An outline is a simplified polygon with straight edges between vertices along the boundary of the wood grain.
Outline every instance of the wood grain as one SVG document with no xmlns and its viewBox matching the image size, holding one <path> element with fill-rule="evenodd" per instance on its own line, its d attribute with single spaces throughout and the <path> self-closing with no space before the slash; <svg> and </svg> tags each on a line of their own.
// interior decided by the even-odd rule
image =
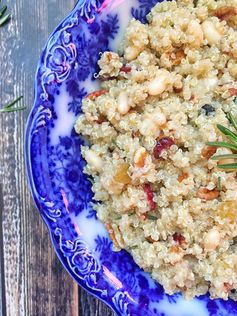
<svg viewBox="0 0 237 316">
<path fill-rule="evenodd" d="M 61 266 L 53 251 L 47 230 L 33 204 L 26 179 L 25 164 L 23 153 L 25 124 L 30 108 L 33 103 L 33 92 L 35 71 L 40 53 L 49 35 L 58 24 L 74 6 L 74 0 L 10 0 L 6 2 L 12 13 L 13 17 L 12 22 L 4 28 L 0 28 L 0 104 L 3 105 L 17 96 L 24 95 L 24 105 L 28 106 L 28 111 L 0 115 L 0 254 L 1 258 L 0 267 L 0 316 L 96 316 L 110 316 L 114 315 L 105 305 L 89 295 L 75 284 Z"/>
</svg>

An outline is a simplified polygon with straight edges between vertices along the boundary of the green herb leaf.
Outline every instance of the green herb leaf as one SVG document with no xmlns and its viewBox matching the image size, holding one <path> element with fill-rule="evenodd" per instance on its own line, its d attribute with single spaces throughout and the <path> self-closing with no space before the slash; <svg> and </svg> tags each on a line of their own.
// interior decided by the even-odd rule
<svg viewBox="0 0 237 316">
<path fill-rule="evenodd" d="M 234 117 L 231 112 L 227 114 L 227 117 L 230 123 L 232 124 L 236 131 L 237 131 L 237 123 Z"/>
<path fill-rule="evenodd" d="M 4 26 L 4 25 L 10 21 L 11 16 L 12 15 L 8 14 L 6 15 L 1 18 L 0 19 L 0 27 Z"/>
<path fill-rule="evenodd" d="M 150 214 L 148 214 L 147 217 L 147 219 L 151 220 L 155 220 L 154 221 L 158 219 L 159 218 L 154 215 Z"/>
<path fill-rule="evenodd" d="M 9 104 L 5 106 L 5 108 L 9 108 L 13 106 L 22 99 L 23 99 L 23 96 L 21 96 L 19 97 Z"/>
<path fill-rule="evenodd" d="M 228 138 L 233 142 L 235 142 L 233 143 L 237 142 L 237 135 L 227 128 L 222 125 L 218 124 L 217 123 L 217 128 Z"/>
<path fill-rule="evenodd" d="M 237 159 L 237 154 L 227 154 L 223 155 L 219 155 L 213 156 L 210 158 L 213 160 L 230 159 Z"/>
<path fill-rule="evenodd" d="M 10 21 L 11 17 L 11 15 L 10 14 L 6 14 L 5 16 L 5 14 L 7 10 L 7 6 L 5 5 L 1 8 L 0 9 L 0 27 L 5 25 L 6 23 Z"/>
<path fill-rule="evenodd" d="M 206 143 L 208 146 L 219 147 L 228 148 L 233 150 L 236 151 L 237 151 L 237 143 L 236 145 L 227 143 L 228 142 L 208 142 Z"/>
<path fill-rule="evenodd" d="M 227 170 L 230 169 L 228 170 L 233 169 L 237 169 L 237 163 L 234 163 L 230 164 L 226 164 L 218 165 L 219 168 Z"/>
<path fill-rule="evenodd" d="M 7 113 L 21 111 L 26 109 L 26 107 L 19 107 L 15 108 L 6 108 L 0 109 L 0 113 Z"/>
<path fill-rule="evenodd" d="M 4 15 L 7 9 L 7 7 L 5 4 L 2 8 L 1 10 L 0 8 L 0 18 Z"/>
<path fill-rule="evenodd" d="M 0 113 L 7 113 L 11 112 L 20 111 L 26 109 L 26 107 L 13 107 L 24 97 L 22 96 L 19 97 L 15 100 L 9 104 L 5 105 L 4 107 L 0 109 Z"/>
<path fill-rule="evenodd" d="M 221 177 L 218 177 L 217 189 L 220 191 L 222 190 Z"/>
</svg>

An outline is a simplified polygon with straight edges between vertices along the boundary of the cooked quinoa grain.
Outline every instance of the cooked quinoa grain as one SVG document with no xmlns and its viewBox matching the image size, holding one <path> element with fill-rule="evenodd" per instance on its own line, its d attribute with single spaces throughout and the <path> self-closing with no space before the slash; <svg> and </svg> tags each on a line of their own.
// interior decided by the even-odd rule
<svg viewBox="0 0 237 316">
<path fill-rule="evenodd" d="M 78 119 L 75 126 L 76 131 L 89 139 L 91 145 L 82 147 L 82 154 L 87 162 L 84 172 L 94 178 L 93 188 L 95 199 L 102 202 L 95 205 L 99 219 L 105 224 L 114 244 L 115 250 L 125 249 L 131 253 L 138 265 L 148 272 L 164 286 L 166 292 L 170 294 L 181 291 L 187 299 L 210 292 L 212 298 L 236 299 L 237 281 L 237 182 L 235 170 L 221 170 L 217 164 L 236 162 L 233 158 L 223 162 L 211 159 L 212 155 L 231 154 L 232 150 L 207 145 L 207 142 L 227 141 L 225 137 L 217 128 L 217 124 L 221 124 L 233 130 L 226 113 L 231 113 L 237 118 L 237 105 L 235 101 L 237 93 L 237 0 L 199 0 L 195 6 L 192 1 L 184 0 L 158 3 L 148 15 L 148 25 L 132 19 L 129 24 L 120 54 L 112 52 L 105 52 L 99 61 L 101 82 L 101 90 L 94 92 L 84 99 L 82 106 L 83 113 Z"/>
</svg>

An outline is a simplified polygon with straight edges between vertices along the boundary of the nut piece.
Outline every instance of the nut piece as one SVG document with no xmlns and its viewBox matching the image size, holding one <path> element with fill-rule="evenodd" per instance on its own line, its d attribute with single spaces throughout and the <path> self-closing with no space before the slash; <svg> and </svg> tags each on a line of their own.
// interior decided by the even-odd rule
<svg viewBox="0 0 237 316">
<path fill-rule="evenodd" d="M 111 223 L 106 223 L 105 226 L 111 239 L 114 244 L 115 247 L 122 249 L 125 247 L 125 242 L 123 238 L 120 230 L 118 226 L 110 224 Z M 116 236 L 117 234 L 117 238 Z"/>
<path fill-rule="evenodd" d="M 218 43 L 220 41 L 221 37 L 221 35 L 216 28 L 212 21 L 207 20 L 202 23 L 202 28 L 204 35 L 207 40 L 209 44 L 213 45 Z"/>
<path fill-rule="evenodd" d="M 176 53 L 172 54 L 171 55 L 171 59 L 172 65 L 177 66 L 181 64 L 182 60 L 183 59 L 185 58 L 185 54 L 183 50 L 178 50 Z"/>
<path fill-rule="evenodd" d="M 211 200 L 216 199 L 219 197 L 220 192 L 216 189 L 212 190 L 208 190 L 207 188 L 199 188 L 197 191 L 197 197 L 201 199 L 209 201 L 207 200 Z"/>
<path fill-rule="evenodd" d="M 154 123 L 159 126 L 164 126 L 166 123 L 167 122 L 165 114 L 163 113 L 158 109 L 159 110 L 155 110 L 151 115 L 151 117 Z"/>
<path fill-rule="evenodd" d="M 91 167 L 96 171 L 101 171 L 103 167 L 103 160 L 97 155 L 95 151 L 88 149 L 85 153 L 85 159 L 89 165 Z"/>
<path fill-rule="evenodd" d="M 127 47 L 125 51 L 125 59 L 129 61 L 135 60 L 137 58 L 141 51 L 139 50 L 140 49 L 134 46 L 130 47 Z"/>
<path fill-rule="evenodd" d="M 127 114 L 130 109 L 129 103 L 128 96 L 126 92 L 121 92 L 118 97 L 118 112 L 122 115 L 123 115 Z"/>
<path fill-rule="evenodd" d="M 147 156 L 147 152 L 145 148 L 143 147 L 141 147 L 137 149 L 134 156 L 134 162 L 136 166 L 136 167 L 143 168 L 145 165 L 145 161 Z"/>
<path fill-rule="evenodd" d="M 139 130 L 141 134 L 141 135 L 146 136 L 150 136 L 155 135 L 158 131 L 158 129 L 156 125 L 152 119 L 150 118 L 145 118 L 141 123 Z"/>
<path fill-rule="evenodd" d="M 210 159 L 216 152 L 217 151 L 217 147 L 211 146 L 207 146 L 203 148 L 201 152 L 202 157 L 207 158 L 205 159 Z"/>
<path fill-rule="evenodd" d="M 234 16 L 237 15 L 237 8 L 232 6 L 224 6 L 222 7 L 221 7 L 217 9 L 213 12 L 213 15 L 217 17 L 222 21 L 224 20 L 227 21 Z"/>
<path fill-rule="evenodd" d="M 229 88 L 228 91 L 230 96 L 233 97 L 231 96 L 236 96 L 237 94 L 237 89 L 235 88 Z"/>
<path fill-rule="evenodd" d="M 215 250 L 218 245 L 219 245 L 220 241 L 220 235 L 219 231 L 215 228 L 213 228 L 205 235 L 204 242 L 204 246 L 205 250 L 209 251 L 214 250 Z"/>
<path fill-rule="evenodd" d="M 148 93 L 153 96 L 156 96 L 161 94 L 166 90 L 168 83 L 168 78 L 167 74 L 163 74 L 165 73 L 161 74 L 152 80 L 148 85 Z"/>
</svg>

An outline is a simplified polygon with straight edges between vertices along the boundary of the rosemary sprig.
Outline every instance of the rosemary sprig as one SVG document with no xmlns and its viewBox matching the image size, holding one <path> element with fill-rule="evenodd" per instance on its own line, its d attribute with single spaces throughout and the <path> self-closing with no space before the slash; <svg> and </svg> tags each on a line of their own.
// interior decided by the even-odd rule
<svg viewBox="0 0 237 316">
<path fill-rule="evenodd" d="M 207 145 L 210 146 L 226 148 L 233 150 L 231 151 L 237 152 L 237 134 L 224 126 L 220 124 L 217 124 L 217 127 L 221 133 L 227 137 L 230 141 L 230 143 L 228 142 L 208 142 Z M 237 153 L 231 153 L 233 154 L 216 155 L 210 158 L 214 160 L 237 159 Z M 233 170 L 237 169 L 237 162 L 235 163 L 218 164 L 218 168 L 226 170 Z M 231 125 L 237 132 L 237 122 L 234 117 L 231 113 L 227 113 L 227 117 Z"/>
<path fill-rule="evenodd" d="M 5 4 L 0 10 L 0 27 L 4 26 L 4 25 L 10 21 L 11 17 L 12 16 L 8 13 L 9 14 L 5 14 L 7 10 L 7 6 Z"/>
<path fill-rule="evenodd" d="M 15 107 L 15 105 L 24 97 L 22 96 L 19 97 L 15 100 L 9 104 L 5 105 L 4 107 L 0 109 L 0 113 L 5 113 L 19 111 L 26 109 L 26 107 Z"/>
<path fill-rule="evenodd" d="M 237 135 L 229 129 L 223 126 L 224 125 L 217 124 L 217 128 L 228 138 L 234 143 L 236 143 L 237 141 Z"/>
</svg>

